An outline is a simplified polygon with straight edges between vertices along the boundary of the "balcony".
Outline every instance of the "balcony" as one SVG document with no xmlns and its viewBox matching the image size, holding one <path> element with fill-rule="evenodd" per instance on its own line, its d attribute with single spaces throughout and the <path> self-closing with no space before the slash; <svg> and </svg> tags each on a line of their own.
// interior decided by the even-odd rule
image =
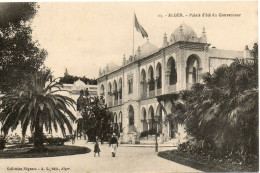
<svg viewBox="0 0 260 173">
<path fill-rule="evenodd" d="M 166 91 L 166 93 L 170 93 L 176 91 L 176 85 L 169 85 L 165 88 L 167 88 Z"/>
<path fill-rule="evenodd" d="M 157 95 L 161 95 L 162 93 L 162 89 L 160 88 L 161 89 L 157 89 Z"/>
<path fill-rule="evenodd" d="M 155 97 L 155 90 L 151 90 L 153 91 L 149 91 L 149 98 Z"/>
<path fill-rule="evenodd" d="M 118 100 L 114 100 L 114 106 L 117 106 L 118 104 Z"/>
<path fill-rule="evenodd" d="M 119 105 L 123 104 L 122 103 L 122 99 L 119 99 Z"/>
<path fill-rule="evenodd" d="M 108 107 L 112 107 L 113 103 L 112 105 L 112 101 L 109 101 L 108 103 Z"/>
<path fill-rule="evenodd" d="M 141 94 L 141 99 L 143 99 L 147 98 L 147 96 L 146 92 L 142 93 Z"/>
<path fill-rule="evenodd" d="M 176 85 L 170 85 L 169 90 L 169 92 L 173 92 L 176 91 Z"/>
</svg>

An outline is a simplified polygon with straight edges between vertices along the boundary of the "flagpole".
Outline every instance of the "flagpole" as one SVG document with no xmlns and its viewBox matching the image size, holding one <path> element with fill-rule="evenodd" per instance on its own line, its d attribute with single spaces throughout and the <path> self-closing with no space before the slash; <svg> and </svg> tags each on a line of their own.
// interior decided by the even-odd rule
<svg viewBox="0 0 260 173">
<path fill-rule="evenodd" d="M 133 55 L 131 56 L 134 56 L 134 27 L 135 21 L 135 17 L 134 15 L 133 26 Z M 134 14 L 135 14 L 135 13 L 134 12 Z"/>
</svg>

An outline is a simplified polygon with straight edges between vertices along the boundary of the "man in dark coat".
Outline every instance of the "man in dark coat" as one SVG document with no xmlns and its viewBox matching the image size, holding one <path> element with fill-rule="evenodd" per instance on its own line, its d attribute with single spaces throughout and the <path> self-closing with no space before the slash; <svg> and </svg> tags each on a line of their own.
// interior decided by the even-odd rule
<svg viewBox="0 0 260 173">
<path fill-rule="evenodd" d="M 112 157 L 115 157 L 116 152 L 118 145 L 118 141 L 114 132 L 113 134 L 110 141 L 109 147 L 112 146 Z"/>
</svg>

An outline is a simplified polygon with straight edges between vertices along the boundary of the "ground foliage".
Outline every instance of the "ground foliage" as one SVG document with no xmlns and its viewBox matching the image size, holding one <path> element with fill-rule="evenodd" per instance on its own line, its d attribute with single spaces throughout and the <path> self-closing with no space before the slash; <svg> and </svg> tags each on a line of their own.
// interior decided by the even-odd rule
<svg viewBox="0 0 260 173">
<path fill-rule="evenodd" d="M 180 148 L 183 152 L 190 152 L 199 153 L 197 152 L 208 153 L 224 157 L 228 157 L 230 156 L 239 158 L 242 164 L 249 164 L 253 158 L 258 160 L 258 141 L 259 137 L 258 128 L 258 63 L 256 59 L 252 60 L 242 60 L 236 59 L 230 66 L 224 65 L 215 70 L 213 74 L 206 73 L 203 78 L 204 83 L 194 85 L 191 90 L 182 91 L 180 95 L 180 100 L 182 100 L 184 106 L 178 117 L 180 122 L 181 123 L 185 124 L 186 130 L 188 134 L 191 138 L 186 144 L 182 144 Z"/>
<path fill-rule="evenodd" d="M 111 133 L 111 121 L 112 113 L 108 110 L 107 106 L 100 97 L 96 97 L 84 96 L 82 93 L 81 95 L 77 101 L 77 108 L 80 112 L 82 117 L 77 120 L 77 129 L 78 133 L 85 133 L 88 135 L 88 139 L 91 141 L 95 141 L 97 135 L 102 141 L 106 140 Z"/>
<path fill-rule="evenodd" d="M 27 78 L 28 74 L 32 74 L 38 71 L 38 69 L 42 66 L 47 55 L 47 52 L 43 49 L 39 48 L 39 44 L 37 40 L 33 40 L 32 35 L 32 29 L 31 24 L 32 20 L 37 13 L 38 6 L 37 3 L 27 2 L 15 3 L 1 3 L 0 18 L 0 83 L 0 89 L 2 93 L 5 93 L 11 91 L 15 88 L 19 87 L 25 78 Z"/>
<path fill-rule="evenodd" d="M 178 163 L 187 166 L 197 169 L 201 171 L 210 172 L 258 172 L 259 168 L 258 167 L 258 162 L 256 158 L 252 158 L 252 162 L 250 163 L 245 165 L 241 162 L 240 158 L 230 156 L 224 157 L 218 157 L 214 155 L 210 154 L 202 153 L 197 153 L 185 152 L 178 150 L 172 150 L 170 151 L 163 151 L 158 153 L 158 156 Z"/>
<path fill-rule="evenodd" d="M 70 155 L 81 154 L 89 153 L 91 151 L 89 148 L 76 146 L 66 146 L 68 145 L 62 146 L 57 146 L 45 145 L 45 149 L 46 148 L 48 152 L 39 152 L 38 150 L 34 150 L 33 146 L 31 145 L 20 145 L 22 146 L 17 145 L 19 146 L 14 146 L 6 148 L 7 149 L 2 152 L 0 152 L 0 158 L 32 158 L 49 157 L 53 157 Z"/>
</svg>

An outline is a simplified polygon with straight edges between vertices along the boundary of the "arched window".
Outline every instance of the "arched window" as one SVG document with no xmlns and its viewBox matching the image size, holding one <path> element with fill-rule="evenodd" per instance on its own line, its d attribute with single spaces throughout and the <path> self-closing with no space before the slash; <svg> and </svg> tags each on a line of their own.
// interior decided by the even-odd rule
<svg viewBox="0 0 260 173">
<path fill-rule="evenodd" d="M 114 80 L 113 85 L 113 91 L 114 101 L 114 105 L 117 105 L 118 103 L 118 97 L 117 84 L 116 80 Z"/>
<path fill-rule="evenodd" d="M 157 126 L 155 120 L 154 113 L 154 109 L 151 105 L 149 108 L 148 116 L 149 122 L 149 129 L 152 134 L 155 134 L 157 131 Z"/>
<path fill-rule="evenodd" d="M 148 126 L 147 119 L 146 110 L 147 109 L 143 108 L 142 109 L 141 115 L 142 113 L 141 118 L 141 122 L 143 126 L 142 132 L 143 131 L 144 132 L 148 131 Z"/>
<path fill-rule="evenodd" d="M 161 63 L 158 63 L 156 69 L 156 75 L 157 89 L 161 89 L 162 87 L 162 70 Z"/>
<path fill-rule="evenodd" d="M 119 99 L 122 99 L 122 78 L 120 78 L 119 81 L 119 93 L 118 91 L 119 95 Z"/>
<path fill-rule="evenodd" d="M 100 87 L 100 96 L 104 96 L 104 92 L 105 94 L 104 90 L 104 86 L 103 83 Z"/>
<path fill-rule="evenodd" d="M 108 93 L 111 93 L 112 91 L 112 86 L 110 82 L 109 81 L 108 88 Z"/>
<path fill-rule="evenodd" d="M 200 58 L 196 55 L 192 54 L 194 55 L 190 55 L 187 60 L 186 69 L 186 81 L 187 89 L 188 89 L 194 84 L 199 82 L 199 78 L 200 74 L 199 75 L 200 63 Z"/>
<path fill-rule="evenodd" d="M 133 92 L 133 75 L 129 75 L 127 78 L 128 90 L 128 94 L 132 94 Z"/>
<path fill-rule="evenodd" d="M 149 87 L 149 91 L 154 91 L 155 87 L 155 83 L 154 74 L 153 68 L 151 65 L 148 70 L 148 79 Z"/>
<path fill-rule="evenodd" d="M 144 98 L 146 97 L 147 93 L 147 86 L 146 77 L 146 73 L 144 69 L 141 71 L 141 83 L 140 81 L 141 85 L 140 84 L 141 88 L 141 97 Z"/>
<path fill-rule="evenodd" d="M 109 81 L 108 88 L 108 106 L 112 106 L 112 86 L 110 82 Z"/>
<path fill-rule="evenodd" d="M 120 110 L 118 117 L 117 122 L 118 120 L 119 127 L 119 131 L 122 132 L 123 132 L 122 123 L 122 112 Z"/>
<path fill-rule="evenodd" d="M 129 108 L 128 112 L 129 114 L 129 124 L 130 126 L 134 125 L 134 109 L 132 105 L 130 105 Z"/>
<path fill-rule="evenodd" d="M 177 82 L 177 74 L 175 60 L 174 61 L 173 57 L 171 57 L 168 59 L 167 66 L 167 71 L 170 73 L 169 78 L 169 85 L 175 85 Z"/>
<path fill-rule="evenodd" d="M 162 116 L 163 112 L 162 105 L 159 104 L 157 107 L 156 112 L 156 120 L 158 124 L 158 133 L 162 133 Z"/>
<path fill-rule="evenodd" d="M 118 127 L 117 120 L 117 116 L 116 111 L 113 116 L 113 133 L 114 131 L 117 135 L 118 133 Z"/>
</svg>

